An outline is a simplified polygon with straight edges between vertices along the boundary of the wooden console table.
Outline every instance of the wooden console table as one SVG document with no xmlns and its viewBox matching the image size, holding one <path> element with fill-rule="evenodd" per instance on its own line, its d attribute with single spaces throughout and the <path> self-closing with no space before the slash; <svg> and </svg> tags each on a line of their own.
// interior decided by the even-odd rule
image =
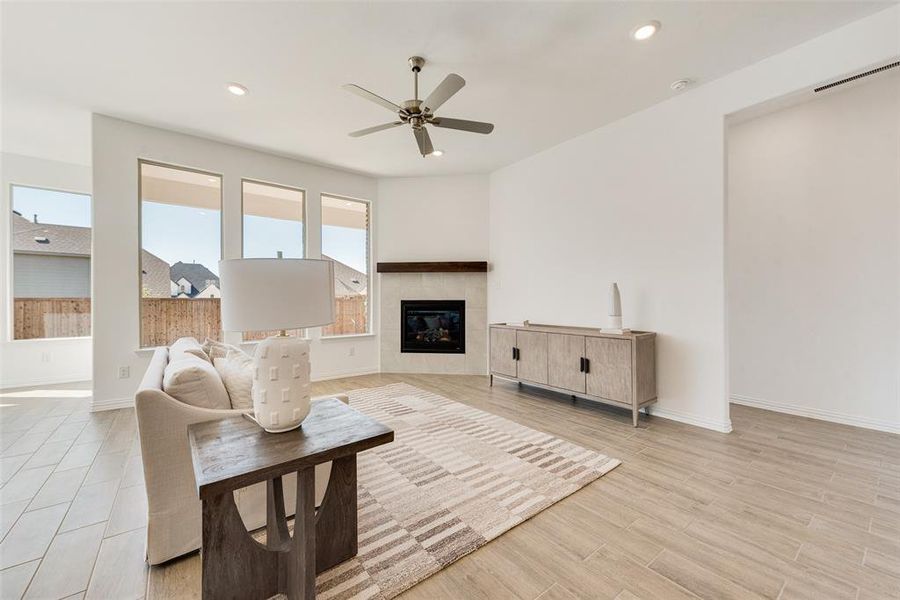
<svg viewBox="0 0 900 600">
<path fill-rule="evenodd" d="M 657 400 L 656 385 L 655 332 L 634 331 L 618 334 L 596 329 L 535 324 L 521 325 L 499 323 L 490 325 L 490 366 L 491 386 L 495 376 L 628 409 L 632 412 L 633 424 L 637 428 L 639 411 Z"/>
<path fill-rule="evenodd" d="M 334 398 L 314 402 L 300 429 L 291 432 L 271 434 L 243 416 L 189 425 L 189 436 L 198 493 L 202 503 L 202 597 L 207 600 L 223 598 L 268 598 L 280 592 L 291 600 L 310 600 L 315 598 L 315 575 L 356 555 L 358 548 L 356 454 L 364 450 L 391 442 L 394 436 L 393 430 Z M 267 481 L 267 544 L 259 543 L 247 532 L 234 501 L 233 491 L 261 481 Z M 297 501 L 293 538 L 289 533 L 285 514 L 282 475 L 297 472 Z M 317 511 L 314 503 L 315 465 L 333 461 L 329 482 L 321 507 Z"/>
</svg>

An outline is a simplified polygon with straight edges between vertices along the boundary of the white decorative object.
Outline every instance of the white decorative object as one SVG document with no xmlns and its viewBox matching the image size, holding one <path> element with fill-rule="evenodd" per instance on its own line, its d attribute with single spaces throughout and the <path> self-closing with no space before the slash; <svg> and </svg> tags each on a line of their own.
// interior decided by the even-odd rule
<svg viewBox="0 0 900 600">
<path fill-rule="evenodd" d="M 325 325 L 334 322 L 334 297 L 333 264 L 331 260 L 279 259 L 240 259 L 224 260 L 219 263 L 222 295 L 221 308 L 223 329 L 227 331 L 254 331 L 281 330 L 280 334 L 259 342 L 254 355 L 252 393 L 254 419 L 268 432 L 277 433 L 297 429 L 310 411 L 310 380 L 309 343 L 302 338 L 286 335 L 286 330 Z"/>
<path fill-rule="evenodd" d="M 621 300 L 618 286 L 616 282 L 612 282 L 609 288 L 608 311 L 608 324 L 610 325 L 602 330 L 614 333 L 623 333 L 623 323 L 621 305 Z"/>
</svg>

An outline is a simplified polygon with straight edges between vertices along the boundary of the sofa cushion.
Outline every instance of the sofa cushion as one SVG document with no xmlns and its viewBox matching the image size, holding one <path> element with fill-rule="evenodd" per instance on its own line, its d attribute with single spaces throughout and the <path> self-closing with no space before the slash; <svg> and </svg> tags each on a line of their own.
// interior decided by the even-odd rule
<svg viewBox="0 0 900 600">
<path fill-rule="evenodd" d="M 236 348 L 228 351 L 225 357 L 218 357 L 214 359 L 214 365 L 216 370 L 222 378 L 230 399 L 231 407 L 235 409 L 252 409 L 253 405 L 251 393 L 253 369 L 253 358 Z"/>
<path fill-rule="evenodd" d="M 182 337 L 175 341 L 169 348 L 169 361 L 177 360 L 181 358 L 186 354 L 195 356 L 210 363 L 210 359 L 197 340 L 192 337 Z"/>
<path fill-rule="evenodd" d="M 217 409 L 230 409 L 231 405 L 224 383 L 213 365 L 207 361 L 190 354 L 182 354 L 180 358 L 170 361 L 164 370 L 163 387 L 165 393 L 186 404 L 204 408 Z"/>
</svg>

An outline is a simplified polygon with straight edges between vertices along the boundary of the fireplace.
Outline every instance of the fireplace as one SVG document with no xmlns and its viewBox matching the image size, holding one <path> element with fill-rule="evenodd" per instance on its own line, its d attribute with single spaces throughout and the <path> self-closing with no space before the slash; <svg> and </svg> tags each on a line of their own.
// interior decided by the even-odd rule
<svg viewBox="0 0 900 600">
<path fill-rule="evenodd" d="M 401 333 L 400 340 L 402 353 L 432 353 L 465 354 L 465 300 L 401 300 Z"/>
</svg>

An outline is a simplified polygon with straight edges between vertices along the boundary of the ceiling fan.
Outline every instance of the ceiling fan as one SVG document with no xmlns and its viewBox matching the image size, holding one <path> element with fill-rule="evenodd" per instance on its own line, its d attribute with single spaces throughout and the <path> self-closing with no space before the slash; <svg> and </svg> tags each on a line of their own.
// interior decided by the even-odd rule
<svg viewBox="0 0 900 600">
<path fill-rule="evenodd" d="M 422 157 L 435 153 L 426 125 L 483 134 L 490 134 L 495 126 L 490 123 L 441 117 L 435 116 L 434 112 L 465 85 L 465 80 L 457 74 L 449 74 L 425 100 L 420 100 L 418 96 L 418 75 L 426 61 L 423 57 L 413 56 L 408 61 L 414 76 L 414 99 L 405 101 L 398 105 L 355 84 L 347 84 L 342 87 L 348 91 L 397 113 L 398 120 L 349 133 L 350 137 L 358 137 L 407 124 L 411 126 Z"/>
</svg>

